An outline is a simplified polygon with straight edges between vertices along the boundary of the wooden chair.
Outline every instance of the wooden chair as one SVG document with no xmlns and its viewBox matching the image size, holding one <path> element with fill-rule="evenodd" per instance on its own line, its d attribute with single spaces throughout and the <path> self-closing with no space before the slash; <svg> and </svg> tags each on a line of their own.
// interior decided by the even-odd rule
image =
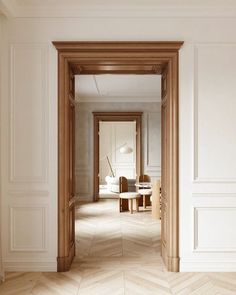
<svg viewBox="0 0 236 295">
<path fill-rule="evenodd" d="M 141 196 L 139 205 L 144 207 L 145 209 L 147 205 L 150 206 L 151 204 L 150 198 L 152 194 L 152 192 L 151 187 L 147 187 L 143 188 L 141 186 L 138 190 L 138 192 Z M 149 175 L 144 174 L 139 176 L 139 183 L 145 182 L 150 183 L 151 181 L 151 179 Z"/>
<path fill-rule="evenodd" d="M 138 213 L 139 209 L 139 202 L 140 194 L 136 192 L 128 192 L 128 182 L 126 178 L 124 177 L 120 177 L 119 180 L 119 186 L 120 190 L 119 199 L 119 208 L 120 212 L 130 210 L 131 214 L 133 214 L 133 200 L 137 201 L 136 202 L 136 210 Z"/>
</svg>

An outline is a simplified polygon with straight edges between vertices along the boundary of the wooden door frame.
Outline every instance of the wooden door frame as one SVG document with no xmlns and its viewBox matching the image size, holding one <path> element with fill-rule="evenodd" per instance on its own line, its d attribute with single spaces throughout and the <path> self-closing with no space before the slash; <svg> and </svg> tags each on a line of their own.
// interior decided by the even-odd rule
<svg viewBox="0 0 236 295">
<path fill-rule="evenodd" d="M 99 195 L 98 197 L 99 191 L 99 176 L 98 178 L 99 172 L 99 122 L 110 122 L 114 121 L 125 122 L 136 122 L 136 175 L 141 175 L 142 171 L 142 145 L 141 141 L 142 131 L 142 112 L 93 112 L 94 120 L 94 201 L 98 201 Z"/>
<path fill-rule="evenodd" d="M 162 74 L 163 69 L 166 69 L 169 77 L 170 104 L 171 112 L 170 119 L 168 123 L 170 127 L 170 136 L 169 157 L 171 175 L 169 186 L 170 196 L 168 212 L 168 237 L 167 260 L 167 269 L 170 271 L 179 271 L 179 160 L 179 153 L 178 149 L 179 141 L 179 120 L 178 116 L 179 112 L 178 95 L 178 74 L 179 70 L 178 61 L 178 52 L 183 43 L 182 41 L 167 42 L 149 41 L 122 42 L 118 41 L 106 42 L 82 42 L 70 41 L 60 42 L 52 42 L 58 51 L 58 259 L 58 271 L 64 271 L 69 270 L 73 257 L 73 252 L 71 252 L 69 245 L 70 216 L 69 215 L 68 184 L 67 154 L 68 150 L 68 115 L 69 101 L 71 73 L 75 74 L 98 74 L 111 73 L 115 74 L 119 73 L 128 74 Z"/>
</svg>

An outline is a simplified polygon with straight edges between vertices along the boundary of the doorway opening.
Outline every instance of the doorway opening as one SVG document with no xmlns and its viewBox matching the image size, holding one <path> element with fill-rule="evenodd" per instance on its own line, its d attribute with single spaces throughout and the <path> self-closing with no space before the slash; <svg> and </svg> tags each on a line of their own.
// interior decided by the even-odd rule
<svg viewBox="0 0 236 295">
<path fill-rule="evenodd" d="M 94 201 L 99 201 L 100 189 L 110 195 L 110 196 L 119 197 L 120 188 L 119 187 L 119 177 L 123 176 L 130 180 L 130 187 L 133 183 L 133 190 L 137 175 L 141 175 L 142 167 L 142 144 L 141 140 L 142 126 L 142 112 L 93 112 L 94 122 Z"/>
<path fill-rule="evenodd" d="M 99 188 L 98 199 L 119 199 L 119 177 L 123 176 L 129 179 L 129 184 L 128 191 L 133 190 L 137 174 L 136 169 L 136 122 L 129 121 L 125 122 L 113 121 L 108 122 L 100 121 L 99 124 L 99 151 L 98 155 L 99 169 Z"/>
<path fill-rule="evenodd" d="M 53 42 L 58 51 L 58 84 L 59 89 L 58 118 L 58 163 L 59 167 L 58 176 L 58 271 L 64 271 L 69 270 L 75 254 L 75 233 L 74 229 L 75 219 L 75 188 L 74 161 L 75 146 L 74 139 L 75 107 L 74 76 L 80 74 L 160 74 L 162 78 L 162 93 L 161 97 L 162 113 L 162 149 L 161 162 L 162 176 L 161 180 L 162 194 L 162 202 L 161 215 L 162 223 L 161 246 L 161 254 L 168 271 L 179 271 L 179 246 L 178 237 L 179 233 L 178 212 L 178 180 L 179 176 L 178 165 L 178 52 L 184 42 Z"/>
</svg>

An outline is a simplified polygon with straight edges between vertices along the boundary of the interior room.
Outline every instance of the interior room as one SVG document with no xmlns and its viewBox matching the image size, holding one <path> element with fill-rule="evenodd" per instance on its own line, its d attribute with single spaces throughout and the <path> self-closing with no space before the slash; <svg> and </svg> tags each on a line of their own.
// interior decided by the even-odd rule
<svg viewBox="0 0 236 295">
<path fill-rule="evenodd" d="M 122 261 L 132 268 L 132 263 L 152 263 L 158 267 L 163 267 L 160 251 L 161 242 L 160 193 L 161 165 L 161 75 L 124 75 L 108 74 L 106 75 L 79 75 L 75 77 L 75 152 L 76 214 L 75 228 L 76 236 L 76 262 L 87 265 L 95 260 L 97 265 L 104 263 L 111 266 Z M 94 200 L 93 178 L 94 162 L 96 158 L 99 165 L 99 187 L 98 200 Z M 105 117 L 98 122 L 98 149 L 94 148 L 96 128 L 93 128 L 94 115 L 101 114 Z M 113 116 L 117 111 L 121 120 L 117 121 L 114 117 L 106 117 L 107 112 Z M 134 113 L 140 115 L 141 121 L 137 123 L 132 117 Z M 155 181 L 159 186 L 159 192 L 153 192 Z M 141 136 L 137 136 L 138 124 L 140 124 L 141 130 Z M 126 189 L 120 179 L 127 181 Z M 136 157 L 140 150 L 142 151 L 140 157 Z"/>
<path fill-rule="evenodd" d="M 179 295 L 236 295 L 236 289 L 236 148 L 236 82 L 236 0 L 229 0 L 0 0 L 0 295 L 7 295 L 125 295 L 152 295 L 156 294 Z M 127 111 L 136 123 L 136 147 L 128 128 L 112 125 L 127 120 Z M 160 193 L 161 220 L 153 218 L 152 208 L 158 208 L 158 198 L 152 198 Z M 99 138 L 109 124 L 113 126 L 105 140 Z M 122 135 L 116 145 L 113 140 L 117 133 Z M 147 189 L 145 197 L 139 193 L 138 189 Z M 151 178 L 138 180 L 141 173 Z M 161 190 L 154 184 L 161 179 Z"/>
<path fill-rule="evenodd" d="M 76 117 L 75 121 L 76 161 L 75 169 L 76 173 L 76 193 L 80 201 L 93 201 L 93 163 L 94 151 L 93 140 L 94 136 L 92 127 L 93 125 L 93 112 L 142 112 L 142 136 L 138 143 L 142 148 L 142 158 L 141 163 L 143 174 L 149 175 L 152 181 L 161 178 L 161 75 L 121 75 L 110 74 L 106 75 L 79 75 L 75 77 Z M 99 121 L 99 173 L 100 197 L 118 197 L 119 191 L 119 176 L 125 176 L 128 180 L 129 191 L 136 191 L 135 183 L 138 176 L 136 168 L 136 146 L 137 142 L 135 121 Z"/>
</svg>

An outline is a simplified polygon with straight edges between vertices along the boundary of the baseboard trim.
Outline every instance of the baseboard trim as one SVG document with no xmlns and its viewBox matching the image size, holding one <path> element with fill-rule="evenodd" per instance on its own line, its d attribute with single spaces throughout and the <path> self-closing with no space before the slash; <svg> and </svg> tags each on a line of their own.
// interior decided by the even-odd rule
<svg viewBox="0 0 236 295">
<path fill-rule="evenodd" d="M 75 256 L 75 244 L 74 242 L 69 251 L 69 255 L 68 256 L 58 257 L 57 260 L 57 271 L 60 272 L 64 272 L 69 271 L 72 263 Z"/>
<path fill-rule="evenodd" d="M 187 260 L 189 261 L 180 261 L 180 272 L 236 272 L 236 261 L 210 261 L 206 260 L 202 261 L 193 261 Z"/>
<path fill-rule="evenodd" d="M 177 257 L 167 257 L 167 265 L 168 271 L 175 272 L 179 272 L 179 258 Z"/>
<path fill-rule="evenodd" d="M 35 261 L 4 261 L 3 265 L 5 271 L 14 272 L 41 272 L 39 271 L 46 272 L 56 272 L 57 270 L 57 264 L 56 260 L 54 261 L 43 262 Z"/>
</svg>

